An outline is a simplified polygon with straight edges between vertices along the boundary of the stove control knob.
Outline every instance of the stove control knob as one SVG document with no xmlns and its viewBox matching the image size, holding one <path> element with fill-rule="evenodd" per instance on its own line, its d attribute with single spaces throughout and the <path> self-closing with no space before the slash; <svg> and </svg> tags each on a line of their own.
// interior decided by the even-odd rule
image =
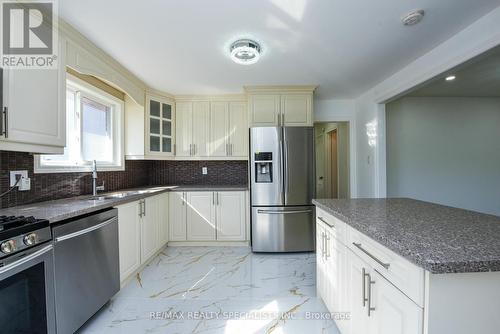
<svg viewBox="0 0 500 334">
<path fill-rule="evenodd" d="M 28 246 L 30 246 L 34 245 L 37 241 L 37 235 L 34 233 L 30 233 L 32 234 L 25 235 L 23 239 L 24 244 Z"/>
<path fill-rule="evenodd" d="M 14 240 L 9 240 L 0 244 L 0 249 L 2 253 L 8 254 L 14 252 L 16 249 L 16 244 Z"/>
</svg>

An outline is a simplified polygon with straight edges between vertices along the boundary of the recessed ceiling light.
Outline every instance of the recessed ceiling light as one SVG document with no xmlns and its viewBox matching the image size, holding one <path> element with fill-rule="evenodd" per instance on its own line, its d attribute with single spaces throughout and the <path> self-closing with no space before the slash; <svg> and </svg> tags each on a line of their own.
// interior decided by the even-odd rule
<svg viewBox="0 0 500 334">
<path fill-rule="evenodd" d="M 406 26 L 412 26 L 417 24 L 422 21 L 423 18 L 425 14 L 424 10 L 417 10 L 409 13 L 403 17 L 402 18 L 402 23 Z"/>
<path fill-rule="evenodd" d="M 256 42 L 252 40 L 246 39 L 242 39 L 236 41 L 232 43 L 230 47 L 230 51 L 231 57 L 233 61 L 239 64 L 248 65 L 256 63 L 260 59 L 261 53 L 261 49 L 260 45 Z"/>
<path fill-rule="evenodd" d="M 452 81 L 456 79 L 456 76 L 452 75 L 448 76 L 444 79 L 447 81 Z"/>
</svg>

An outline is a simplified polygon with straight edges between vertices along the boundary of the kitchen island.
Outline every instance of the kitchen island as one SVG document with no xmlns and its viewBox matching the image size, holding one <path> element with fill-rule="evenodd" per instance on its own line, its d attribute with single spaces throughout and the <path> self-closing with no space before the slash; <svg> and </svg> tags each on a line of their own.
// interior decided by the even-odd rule
<svg viewBox="0 0 500 334">
<path fill-rule="evenodd" d="M 317 208 L 317 234 L 318 292 L 331 312 L 348 312 L 350 319 L 341 319 L 336 322 L 342 333 L 396 333 L 400 334 L 421 333 L 498 333 L 500 320 L 497 315 L 500 310 L 500 217 L 404 198 L 391 199 L 357 199 L 349 200 L 321 199 L 313 201 Z"/>
</svg>

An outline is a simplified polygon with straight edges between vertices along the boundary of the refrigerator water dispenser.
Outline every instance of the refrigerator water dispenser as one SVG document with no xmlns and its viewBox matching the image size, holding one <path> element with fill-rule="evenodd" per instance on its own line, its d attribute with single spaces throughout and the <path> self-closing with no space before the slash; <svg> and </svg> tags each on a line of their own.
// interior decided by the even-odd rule
<svg viewBox="0 0 500 334">
<path fill-rule="evenodd" d="M 272 168 L 272 152 L 260 152 L 255 154 L 255 179 L 257 183 L 273 183 Z"/>
</svg>

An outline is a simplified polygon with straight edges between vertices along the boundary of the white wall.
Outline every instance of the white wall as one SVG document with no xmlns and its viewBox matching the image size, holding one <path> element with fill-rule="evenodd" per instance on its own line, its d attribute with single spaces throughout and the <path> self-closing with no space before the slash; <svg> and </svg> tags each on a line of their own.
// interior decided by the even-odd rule
<svg viewBox="0 0 500 334">
<path fill-rule="evenodd" d="M 500 215 L 500 98 L 436 98 L 408 97 L 386 104 L 387 146 L 387 196 L 392 197 L 407 197 L 493 214 Z"/>
<path fill-rule="evenodd" d="M 413 87 L 426 81 L 445 71 L 454 67 L 500 44 L 500 8 L 497 8 L 451 38 L 438 46 L 423 56 L 417 59 L 404 68 L 380 83 L 356 99 L 355 103 L 356 115 L 356 153 L 357 189 L 358 197 L 386 197 L 385 150 L 385 107 L 381 103 L 404 93 Z"/>
</svg>

